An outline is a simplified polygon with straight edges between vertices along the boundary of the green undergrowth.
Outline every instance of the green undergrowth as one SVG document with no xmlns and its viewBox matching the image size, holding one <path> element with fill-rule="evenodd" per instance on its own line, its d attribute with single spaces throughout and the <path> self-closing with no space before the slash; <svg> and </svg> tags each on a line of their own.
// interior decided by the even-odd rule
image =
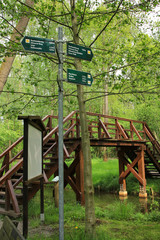
<svg viewBox="0 0 160 240">
<path fill-rule="evenodd" d="M 159 203 L 160 201 L 153 198 L 151 200 L 151 204 L 148 206 L 146 201 L 139 203 L 139 199 L 138 196 L 134 196 L 135 202 L 130 200 L 131 196 L 129 196 L 127 200 L 119 200 L 118 193 L 119 189 L 118 178 L 118 160 L 114 159 L 104 162 L 100 159 L 97 158 L 92 160 L 93 178 L 94 187 L 98 190 L 95 195 L 96 232 L 95 236 L 92 240 L 160 240 L 160 218 Z M 58 208 L 55 208 L 53 194 L 53 186 L 47 185 L 44 190 L 45 198 L 44 197 L 45 220 L 43 224 L 41 223 L 39 218 L 40 212 L 40 196 L 39 192 L 29 203 L 29 235 L 28 240 L 48 240 L 52 239 L 57 240 L 59 239 L 59 212 Z M 64 240 L 88 240 L 85 234 L 85 208 L 76 203 L 76 199 L 75 194 L 71 188 L 68 185 L 64 192 Z M 139 184 L 131 174 L 127 180 L 127 191 L 131 193 L 139 191 Z M 150 185 L 148 186 L 157 191 L 158 184 L 156 180 L 148 181 Z M 109 192 L 117 192 L 117 194 L 104 194 L 104 191 Z"/>
<path fill-rule="evenodd" d="M 122 240 L 129 239 L 133 240 L 137 239 L 160 240 L 160 234 L 159 230 L 160 226 L 160 214 L 158 206 L 151 206 L 143 213 L 139 207 L 133 203 L 128 202 L 128 200 L 120 201 L 118 197 L 114 197 L 114 194 L 112 197 L 113 201 L 105 201 L 103 198 L 95 196 L 95 203 L 96 225 L 96 233 L 95 240 L 113 240 L 117 239 Z M 45 188 L 45 196 L 48 196 L 45 199 L 45 221 L 42 225 L 39 219 L 40 205 L 40 197 L 38 193 L 34 198 L 29 204 L 29 240 L 50 239 L 59 239 L 59 232 L 58 228 L 59 224 L 59 211 L 54 205 L 54 200 L 52 196 L 52 188 L 47 186 Z M 64 232 L 65 240 L 80 240 L 84 239 L 88 240 L 85 235 L 84 227 L 85 227 L 85 208 L 76 203 L 75 198 L 75 194 L 70 188 L 66 188 L 64 192 Z M 101 204 L 99 203 L 101 198 Z"/>
</svg>

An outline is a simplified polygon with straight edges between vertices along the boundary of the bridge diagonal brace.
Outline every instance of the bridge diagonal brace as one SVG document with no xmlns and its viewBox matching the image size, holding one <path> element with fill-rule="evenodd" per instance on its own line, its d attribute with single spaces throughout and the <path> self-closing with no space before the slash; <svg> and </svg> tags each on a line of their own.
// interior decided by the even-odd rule
<svg viewBox="0 0 160 240">
<path fill-rule="evenodd" d="M 136 154 L 138 155 L 136 157 L 131 164 L 125 156 L 125 149 L 123 149 L 121 148 L 118 153 L 119 163 L 119 175 L 120 191 L 120 195 L 124 190 L 126 193 L 126 183 L 125 181 L 126 179 L 129 175 L 131 173 L 134 175 L 139 182 L 140 186 L 140 191 L 142 192 L 143 190 L 143 193 L 138 195 L 141 197 L 141 196 L 146 197 L 146 183 L 145 174 L 144 155 L 144 147 L 142 146 Z M 138 164 L 138 171 L 134 169 Z M 125 167 L 126 165 L 127 169 L 125 171 Z"/>
<path fill-rule="evenodd" d="M 139 151 L 137 156 L 131 164 L 130 164 L 128 160 L 123 156 L 122 160 L 124 164 L 127 168 L 125 172 L 124 170 L 121 174 L 120 173 L 119 180 L 120 185 L 125 177 L 126 179 L 131 172 L 137 179 L 141 185 L 144 185 L 144 181 L 142 177 L 136 172 L 138 171 L 135 171 L 134 167 L 138 162 L 141 158 L 141 151 L 140 153 Z"/>
<path fill-rule="evenodd" d="M 126 171 L 124 171 L 120 174 L 119 181 L 119 182 L 123 182 L 121 181 L 123 178 L 127 178 L 131 172 L 136 176 L 137 176 L 136 174 L 137 172 L 133 169 L 136 164 L 137 164 L 140 159 L 141 155 L 139 152 L 137 156 L 131 164 L 129 162 L 125 157 L 124 155 L 123 158 L 120 159 L 123 161 L 124 165 L 128 166 L 127 167 Z"/>
<path fill-rule="evenodd" d="M 128 137 L 122 126 L 120 125 L 117 119 L 116 120 L 116 124 L 118 132 L 119 135 L 120 133 L 121 137 L 122 135 L 124 139 L 128 139 Z"/>
<path fill-rule="evenodd" d="M 66 181 L 67 179 L 67 181 L 72 188 L 75 193 L 79 195 L 80 198 L 81 193 L 76 185 L 74 176 L 72 176 L 72 177 L 67 174 L 65 169 L 64 171 L 64 177 Z"/>
<path fill-rule="evenodd" d="M 65 178 L 64 187 L 68 184 L 70 185 L 76 194 L 76 197 L 77 201 L 81 203 L 81 205 L 84 205 L 85 201 L 84 194 L 84 173 L 83 156 L 82 151 L 80 146 L 76 149 L 75 153 L 75 157 L 74 160 L 69 167 L 68 167 L 66 163 L 64 161 L 64 176 Z"/>
<path fill-rule="evenodd" d="M 16 213 L 20 213 L 20 211 L 18 203 L 14 190 L 11 180 L 7 180 L 7 184 L 9 192 L 10 197 L 12 202 L 13 208 Z"/>
<path fill-rule="evenodd" d="M 99 119 L 100 124 L 103 129 L 105 134 L 106 134 L 106 137 L 111 139 L 111 137 L 105 125 L 102 121 L 103 120 Z"/>
</svg>

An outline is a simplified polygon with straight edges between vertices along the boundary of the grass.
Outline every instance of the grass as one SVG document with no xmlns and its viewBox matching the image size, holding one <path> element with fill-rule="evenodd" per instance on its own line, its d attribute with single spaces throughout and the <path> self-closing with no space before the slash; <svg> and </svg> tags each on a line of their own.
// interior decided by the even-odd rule
<svg viewBox="0 0 160 240">
<path fill-rule="evenodd" d="M 152 203 L 145 214 L 141 212 L 140 204 L 129 201 L 130 198 L 124 201 L 120 201 L 118 195 L 97 194 L 95 196 L 96 231 L 95 239 L 91 239 L 94 240 L 160 240 L 160 221 L 159 202 L 155 200 Z M 42 224 L 39 219 L 40 207 L 40 198 L 39 193 L 29 202 L 29 235 L 28 240 L 48 240 L 52 239 L 57 240 L 59 239 L 59 210 L 54 205 L 54 200 L 52 196 L 53 190 L 53 186 L 45 186 L 45 222 Z M 64 191 L 64 226 L 65 240 L 88 240 L 85 234 L 84 227 L 85 229 L 85 209 L 76 203 L 76 198 L 74 193 L 69 186 Z M 101 159 L 96 158 L 93 161 L 92 167 L 93 171 L 93 182 L 96 189 L 100 189 L 106 192 L 119 192 L 118 175 L 118 160 L 114 159 L 104 163 Z M 139 184 L 137 180 L 130 175 L 130 179 L 127 179 L 127 191 L 137 193 L 139 190 Z M 158 189 L 158 180 L 151 181 L 146 181 L 150 184 L 147 188 L 152 187 L 154 191 Z M 139 202 L 138 196 L 134 198 Z M 145 205 L 144 201 L 143 205 Z"/>
<path fill-rule="evenodd" d="M 159 230 L 160 226 L 160 214 L 159 210 L 154 210 L 151 212 L 147 212 L 144 214 L 137 210 L 137 208 L 134 204 L 127 201 L 119 201 L 117 197 L 113 202 L 108 203 L 101 205 L 97 204 L 97 198 L 95 198 L 95 212 L 97 221 L 96 226 L 96 235 L 95 240 L 140 240 L 144 239 L 153 240 L 160 240 L 160 234 Z M 45 187 L 45 193 L 47 193 L 47 206 L 45 206 L 45 224 L 40 224 L 39 218 L 39 214 L 37 208 L 39 209 L 39 196 L 37 195 L 30 203 L 30 208 L 29 215 L 30 223 L 29 236 L 28 240 L 37 240 L 44 239 L 48 240 L 50 239 L 59 240 L 58 223 L 59 223 L 58 216 L 58 209 L 54 207 L 54 202 L 52 196 L 52 191 L 51 187 Z M 64 192 L 64 197 L 65 201 L 64 208 L 64 224 L 65 240 L 83 240 L 81 239 L 88 240 L 85 235 L 84 231 L 85 223 L 84 219 L 85 217 L 85 209 L 75 202 L 75 198 L 74 194 L 72 190 L 67 188 Z"/>
</svg>

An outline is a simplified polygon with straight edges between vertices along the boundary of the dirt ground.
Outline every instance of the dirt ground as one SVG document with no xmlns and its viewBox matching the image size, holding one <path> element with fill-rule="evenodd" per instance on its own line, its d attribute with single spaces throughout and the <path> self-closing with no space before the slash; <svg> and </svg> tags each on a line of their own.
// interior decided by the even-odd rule
<svg viewBox="0 0 160 240">
<path fill-rule="evenodd" d="M 53 235 L 54 230 L 53 227 L 46 225 L 43 224 L 39 226 L 40 227 L 34 228 L 35 229 L 29 227 L 28 232 L 29 235 L 34 235 L 38 234 L 39 235 L 43 234 L 44 236 L 48 236 Z M 17 227 L 20 233 L 23 234 L 23 222 L 19 222 Z M 2 227 L 3 223 L 2 219 L 1 221 L 0 219 L 0 228 Z"/>
</svg>

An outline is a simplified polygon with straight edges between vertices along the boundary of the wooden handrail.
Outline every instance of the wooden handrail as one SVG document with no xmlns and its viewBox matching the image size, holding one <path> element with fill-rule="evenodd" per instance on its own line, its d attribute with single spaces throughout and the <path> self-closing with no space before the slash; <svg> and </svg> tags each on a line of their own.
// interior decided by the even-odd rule
<svg viewBox="0 0 160 240">
<path fill-rule="evenodd" d="M 9 147 L 1 154 L 0 155 L 0 159 L 3 157 L 10 151 L 19 143 L 23 140 L 23 136 L 21 137 Z"/>
<path fill-rule="evenodd" d="M 144 128 L 146 134 L 150 140 L 152 144 L 156 147 L 156 149 L 160 155 L 160 146 L 159 142 L 158 142 L 153 134 L 147 125 L 145 125 Z"/>
<path fill-rule="evenodd" d="M 7 172 L 0 178 L 0 186 L 2 186 L 4 182 L 12 176 L 15 172 L 16 171 L 22 167 L 23 161 L 22 159 L 15 165 Z"/>
<path fill-rule="evenodd" d="M 102 118 L 115 119 L 129 122 L 132 121 L 136 123 L 144 124 L 146 122 L 143 121 L 135 120 L 124 118 L 107 115 L 95 113 L 87 112 L 86 111 L 87 115 L 92 116 L 99 116 L 97 117 Z"/>
<path fill-rule="evenodd" d="M 47 144 L 46 143 L 53 134 L 58 131 L 59 126 L 57 126 L 49 132 L 43 139 L 43 145 Z M 65 119 L 64 117 L 63 124 L 71 118 L 77 111 L 72 111 Z"/>
</svg>

